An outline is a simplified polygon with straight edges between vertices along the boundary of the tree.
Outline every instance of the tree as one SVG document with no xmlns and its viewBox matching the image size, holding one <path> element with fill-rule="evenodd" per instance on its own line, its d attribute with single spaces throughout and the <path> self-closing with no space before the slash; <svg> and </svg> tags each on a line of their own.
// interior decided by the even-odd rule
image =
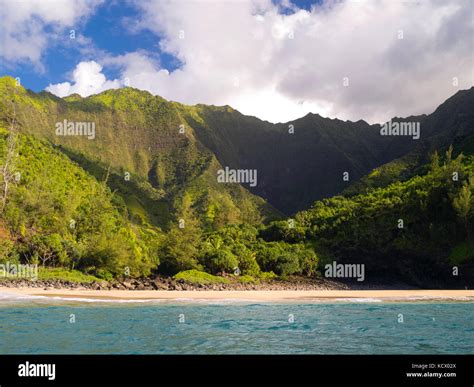
<svg viewBox="0 0 474 387">
<path fill-rule="evenodd" d="M 7 138 L 7 143 L 5 159 L 3 165 L 0 169 L 0 173 L 2 185 L 0 195 L 1 193 L 1 203 L 0 212 L 4 213 L 3 212 L 5 208 L 8 196 L 10 184 L 14 181 L 16 177 L 15 168 L 15 164 L 17 152 L 17 137 L 18 137 L 16 125 L 16 112 L 14 106 L 13 111 L 13 117 L 12 117 L 9 129 L 9 134 Z"/>
<path fill-rule="evenodd" d="M 251 250 L 244 245 L 239 243 L 234 246 L 232 250 L 233 254 L 237 257 L 239 262 L 238 267 L 242 274 L 245 275 L 257 276 L 261 271 L 259 266 L 256 260 L 256 253 Z"/>
<path fill-rule="evenodd" d="M 291 252 L 285 252 L 279 256 L 278 256 L 272 267 L 272 271 L 284 277 L 292 274 L 299 273 L 301 269 L 298 257 L 297 255 Z"/>
<path fill-rule="evenodd" d="M 436 172 L 439 168 L 439 155 L 437 151 L 435 151 L 432 155 L 430 159 L 430 168 L 431 172 Z"/>
<path fill-rule="evenodd" d="M 199 234 L 188 228 L 181 229 L 177 227 L 173 227 L 168 233 L 161 252 L 162 259 L 161 260 L 160 270 L 166 273 L 173 274 L 183 270 L 200 269 L 197 259 L 198 250 L 197 247 L 199 238 Z"/>
<path fill-rule="evenodd" d="M 173 274 L 182 270 L 201 269 L 197 260 L 198 252 L 198 247 L 201 242 L 202 233 L 197 219 L 193 210 L 191 197 L 186 193 L 181 200 L 181 210 L 177 218 L 177 222 L 179 226 L 172 226 L 168 234 L 161 250 L 162 259 L 161 260 L 160 270 L 166 273 Z"/>
<path fill-rule="evenodd" d="M 446 156 L 445 165 L 449 165 L 451 163 L 453 150 L 453 145 L 449 145 L 451 146 L 447 149 L 445 156 Z"/>
<path fill-rule="evenodd" d="M 239 261 L 231 252 L 224 248 L 222 249 L 212 249 L 206 252 L 201 258 L 202 262 L 210 272 L 214 274 L 221 273 L 227 273 L 232 272 L 238 267 Z"/>
<path fill-rule="evenodd" d="M 466 183 L 461 188 L 458 195 L 453 199 L 453 206 L 456 211 L 458 215 L 465 223 L 471 210 L 472 200 L 472 195 L 471 190 L 468 184 Z"/>
<path fill-rule="evenodd" d="M 458 195 L 454 198 L 452 203 L 455 210 L 457 214 L 466 228 L 468 236 L 470 238 L 470 229 L 468 225 L 468 221 L 469 215 L 473 207 L 474 198 L 472 194 L 472 189 L 471 189 L 474 185 L 474 179 L 470 179 L 468 183 L 467 181 L 461 188 Z"/>
<path fill-rule="evenodd" d="M 62 243 L 62 238 L 57 234 L 53 234 L 49 235 L 41 236 L 36 234 L 31 240 L 30 250 L 39 260 L 42 264 L 43 268 L 48 262 L 51 267 L 60 262 L 59 261 L 64 259 L 64 253 Z"/>
</svg>

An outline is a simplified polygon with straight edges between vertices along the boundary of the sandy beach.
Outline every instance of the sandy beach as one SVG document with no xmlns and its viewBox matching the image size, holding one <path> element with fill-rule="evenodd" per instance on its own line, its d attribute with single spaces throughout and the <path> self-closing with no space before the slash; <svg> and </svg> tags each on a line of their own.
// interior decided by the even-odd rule
<svg viewBox="0 0 474 387">
<path fill-rule="evenodd" d="M 438 299 L 445 299 L 474 300 L 474 290 L 309 290 L 281 291 L 277 290 L 235 291 L 228 290 L 220 291 L 170 291 L 148 290 L 140 291 L 118 290 L 105 290 L 55 289 L 47 290 L 35 288 L 16 288 L 0 287 L 0 292 L 18 295 L 45 296 L 50 297 L 73 298 L 123 300 L 177 300 L 181 299 L 198 300 L 248 300 L 268 302 L 277 301 L 307 301 L 321 299 L 368 299 L 395 300 Z"/>
</svg>

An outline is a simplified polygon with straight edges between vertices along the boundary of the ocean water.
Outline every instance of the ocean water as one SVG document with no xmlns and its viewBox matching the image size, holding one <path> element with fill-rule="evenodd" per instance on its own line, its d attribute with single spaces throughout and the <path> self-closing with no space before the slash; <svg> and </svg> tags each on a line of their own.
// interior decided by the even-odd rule
<svg viewBox="0 0 474 387">
<path fill-rule="evenodd" d="M 13 298 L 0 295 L 0 354 L 252 354 L 474 354 L 474 302 L 453 301 L 449 302 L 424 301 L 408 302 L 375 302 L 371 300 L 299 303 L 258 303 L 231 301 L 216 303 L 182 301 L 166 302 L 83 302 L 22 297 Z"/>
</svg>

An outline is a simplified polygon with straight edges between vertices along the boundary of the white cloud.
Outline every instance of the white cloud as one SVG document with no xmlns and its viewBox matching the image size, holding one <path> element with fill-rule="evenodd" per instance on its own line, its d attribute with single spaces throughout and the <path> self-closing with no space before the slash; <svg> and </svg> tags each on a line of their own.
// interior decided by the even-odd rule
<svg viewBox="0 0 474 387">
<path fill-rule="evenodd" d="M 187 104 L 203 103 L 221 105 L 228 104 L 241 111 L 274 122 L 291 120 L 303 116 L 309 111 L 325 116 L 355 120 L 364 119 L 370 122 L 382 122 L 394 116 L 428 113 L 458 90 L 473 86 L 473 73 L 471 3 L 467 0 L 444 2 L 433 0 L 413 1 L 327 1 L 309 11 L 292 8 L 290 1 L 284 1 L 285 9 L 294 9 L 292 14 L 281 14 L 282 8 L 268 0 L 227 2 L 209 1 L 162 1 L 142 0 L 135 3 L 142 12 L 142 18 L 133 24 L 133 30 L 146 27 L 160 37 L 160 50 L 178 58 L 183 64 L 178 70 L 167 71 L 148 53 L 141 51 L 99 61 L 105 66 L 120 66 L 122 79 L 128 78 L 132 86 Z M 457 77 L 459 85 L 453 86 L 453 77 Z M 342 83 L 346 76 L 349 84 L 346 88 Z"/>
<path fill-rule="evenodd" d="M 60 97 L 62 97 L 77 93 L 83 97 L 99 93 L 105 90 L 110 89 L 118 88 L 123 86 L 123 83 L 119 80 L 107 80 L 105 76 L 102 72 L 102 66 L 94 61 L 90 61 L 88 62 L 82 62 L 77 65 L 72 75 L 73 83 L 66 82 L 52 85 L 49 85 L 46 90 Z"/>
<path fill-rule="evenodd" d="M 65 28 L 71 28 L 80 23 L 90 16 L 96 7 L 101 4 L 102 0 L 0 0 L 0 18 L 1 24 L 0 28 L 1 56 L 6 63 L 15 63 L 19 61 L 28 61 L 32 63 L 38 68 L 42 69 L 41 58 L 43 53 L 51 42 L 59 38 L 68 39 L 69 36 Z"/>
</svg>

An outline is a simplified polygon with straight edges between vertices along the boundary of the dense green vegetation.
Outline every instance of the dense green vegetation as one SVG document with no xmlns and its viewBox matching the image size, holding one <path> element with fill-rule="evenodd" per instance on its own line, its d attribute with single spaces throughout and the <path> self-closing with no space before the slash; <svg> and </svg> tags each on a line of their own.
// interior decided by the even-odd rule
<svg viewBox="0 0 474 387">
<path fill-rule="evenodd" d="M 76 270 L 71 270 L 60 268 L 44 268 L 40 267 L 38 271 L 38 280 L 52 280 L 59 279 L 65 281 L 73 282 L 78 283 L 88 283 L 97 282 L 101 280 L 96 277 L 91 275 L 87 275 L 80 271 Z"/>
<path fill-rule="evenodd" d="M 72 269 L 76 268 L 99 276 L 118 275 L 123 273 L 126 267 L 136 273 L 147 275 L 159 262 L 157 251 L 157 242 L 159 238 L 159 230 L 134 226 L 127 221 L 125 204 L 112 194 L 106 185 L 97 181 L 46 142 L 16 133 L 15 140 L 16 145 L 14 170 L 18 178 L 10 183 L 1 217 L 2 259 L 40 264 L 44 266 L 60 266 Z M 5 161 L 8 140 L 12 136 L 6 129 L 0 129 L 0 160 Z M 5 179 L 1 182 L 4 188 Z"/>
<path fill-rule="evenodd" d="M 367 272 L 375 279 L 399 278 L 425 286 L 439 282 L 454 282 L 461 277 L 465 283 L 473 275 L 474 246 L 474 157 L 460 154 L 453 160 L 451 147 L 442 160 L 435 152 L 426 173 L 402 182 L 397 181 L 383 188 L 375 188 L 364 193 L 348 197 L 338 196 L 315 203 L 311 209 L 297 214 L 291 229 L 286 222 L 275 222 L 265 229 L 263 235 L 266 240 L 294 242 L 313 240 L 315 247 L 320 254 L 322 263 L 333 261 L 365 264 Z M 459 277 L 453 276 L 454 265 L 459 265 Z"/>
<path fill-rule="evenodd" d="M 150 276 L 159 273 L 194 283 L 224 283 L 223 273 L 234 275 L 243 282 L 296 275 L 316 277 L 327 262 L 365 263 L 369 280 L 401 280 L 425 286 L 474 278 L 474 145 L 472 104 L 474 90 L 457 93 L 430 116 L 421 116 L 426 139 L 417 143 L 411 140 L 383 138 L 378 134 L 379 126 L 325 119 L 316 115 L 309 115 L 294 122 L 295 134 L 288 134 L 288 124 L 275 125 L 242 115 L 229 107 L 185 106 L 133 89 L 110 90 L 84 99 L 76 95 L 61 99 L 45 92 L 36 94 L 16 85 L 11 77 L 0 78 L 0 262 L 39 263 L 44 277 L 65 276 L 82 279 Z M 217 183 L 216 173 L 224 166 L 258 169 L 258 185 L 251 194 L 247 185 Z M 96 139 L 55 136 L 55 123 L 65 119 L 72 121 L 95 121 Z M 282 213 L 307 207 L 312 207 L 284 220 Z M 350 182 L 342 181 L 342 171 L 350 172 Z M 459 266 L 459 277 L 452 276 L 453 266 Z"/>
<path fill-rule="evenodd" d="M 0 160 L 5 161 L 8 141 L 15 136 L 15 171 L 20 172 L 18 180 L 11 183 L 2 214 L 2 231 L 0 235 L 2 260 L 34 264 L 51 267 L 75 268 L 102 278 L 108 279 L 128 273 L 133 276 L 145 276 L 156 270 L 169 274 L 194 269 L 205 270 L 212 274 L 233 273 L 238 269 L 243 275 L 259 276 L 262 271 L 272 271 L 280 275 L 299 274 L 313 274 L 317 265 L 317 259 L 313 250 L 281 242 L 267 243 L 258 238 L 258 229 L 248 224 L 224 226 L 215 231 L 206 231 L 206 227 L 198 221 L 191 206 L 191 199 L 185 196 L 180 215 L 184 221 L 182 227 L 172 225 L 166 235 L 160 229 L 145 222 L 138 224 L 130 221 L 126 205 L 120 196 L 111 192 L 104 181 L 100 182 L 88 174 L 84 170 L 46 142 L 19 133 L 13 134 L 7 130 L 0 129 Z"/>
<path fill-rule="evenodd" d="M 216 284 L 229 283 L 229 280 L 220 276 L 215 276 L 211 274 L 193 269 L 191 270 L 181 271 L 173 277 L 177 280 L 182 280 L 189 283 L 194 284 L 204 284 L 202 285 L 211 284 Z"/>
</svg>

